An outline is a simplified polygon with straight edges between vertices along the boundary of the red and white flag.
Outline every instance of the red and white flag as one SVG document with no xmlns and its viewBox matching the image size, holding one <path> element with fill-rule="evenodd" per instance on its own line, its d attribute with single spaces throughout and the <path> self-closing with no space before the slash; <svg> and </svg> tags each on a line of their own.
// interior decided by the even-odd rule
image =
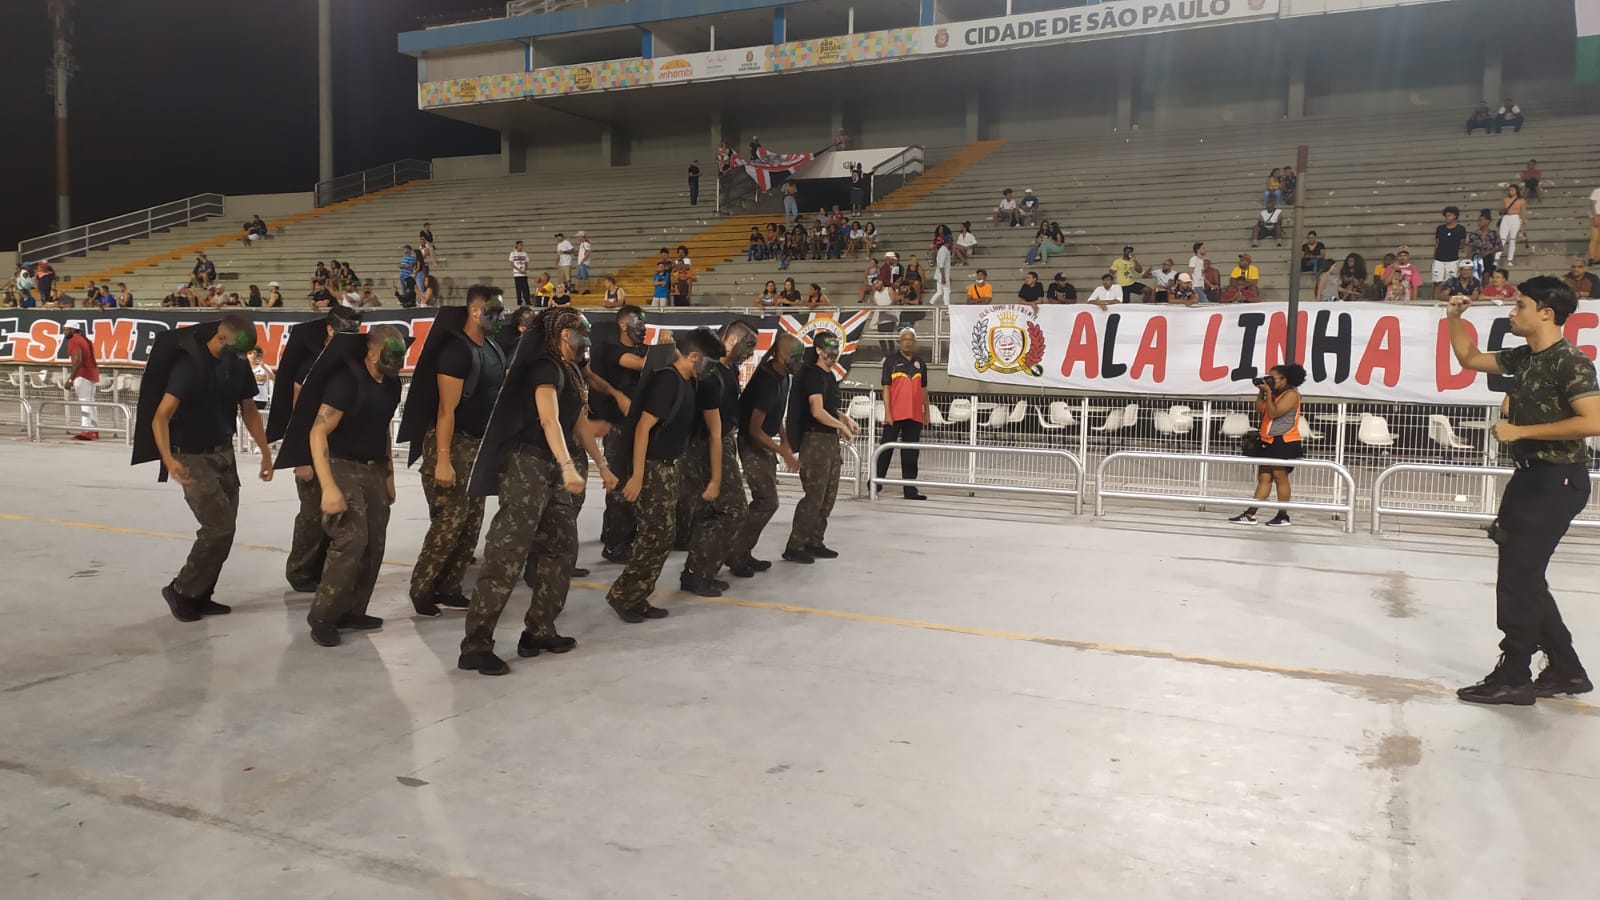
<svg viewBox="0 0 1600 900">
<path fill-rule="evenodd" d="M 762 192 L 772 189 L 772 177 L 775 173 L 795 171 L 810 163 L 815 155 L 811 153 L 785 154 L 765 154 L 755 162 L 745 161 L 737 152 L 731 155 L 731 165 L 743 166 Z"/>
</svg>

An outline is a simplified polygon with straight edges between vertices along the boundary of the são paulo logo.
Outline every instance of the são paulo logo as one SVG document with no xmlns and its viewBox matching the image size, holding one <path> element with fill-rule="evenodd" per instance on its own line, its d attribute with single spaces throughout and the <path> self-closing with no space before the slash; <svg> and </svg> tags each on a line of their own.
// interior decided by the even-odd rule
<svg viewBox="0 0 1600 900">
<path fill-rule="evenodd" d="M 1016 307 L 991 307 L 980 315 L 971 332 L 971 348 L 977 372 L 991 372 L 999 374 L 1026 374 L 1037 378 L 1043 374 L 1042 362 L 1045 352 L 1045 337 L 1032 313 Z"/>
</svg>

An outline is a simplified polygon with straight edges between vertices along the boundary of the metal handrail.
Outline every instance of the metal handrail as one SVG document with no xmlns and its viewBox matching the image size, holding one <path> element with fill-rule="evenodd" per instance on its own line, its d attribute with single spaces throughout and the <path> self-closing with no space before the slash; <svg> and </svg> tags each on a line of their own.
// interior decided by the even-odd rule
<svg viewBox="0 0 1600 900">
<path fill-rule="evenodd" d="M 1343 513 L 1343 531 L 1354 534 L 1354 520 L 1356 512 L 1356 483 L 1353 474 L 1341 464 L 1325 460 L 1301 459 L 1280 462 L 1298 468 L 1316 468 L 1331 471 L 1346 485 L 1348 502 L 1266 501 L 1248 498 L 1213 496 L 1204 493 L 1193 495 L 1106 489 L 1105 471 L 1115 461 L 1127 459 L 1153 460 L 1261 467 L 1279 461 L 1245 456 L 1147 451 L 1118 451 L 1107 454 L 1096 467 L 1095 516 L 1104 516 L 1104 499 L 1132 499 L 1186 505 L 1270 506 L 1285 509 Z"/>
<path fill-rule="evenodd" d="M 1510 477 L 1517 471 L 1512 467 L 1466 466 L 1420 463 L 1396 463 L 1382 470 L 1374 479 L 1371 497 L 1371 534 L 1381 534 L 1381 518 L 1386 515 L 1445 520 L 1492 523 L 1497 517 L 1495 513 L 1442 510 L 1409 509 L 1382 506 L 1382 489 L 1392 476 L 1402 472 L 1415 472 L 1490 477 Z M 1600 527 L 1600 519 L 1585 519 L 1573 518 L 1571 527 Z M 1589 471 L 1591 486 L 1600 483 L 1600 472 Z"/>
<path fill-rule="evenodd" d="M 26 437 L 29 442 L 34 442 L 38 440 L 34 424 L 34 405 L 27 398 L 19 396 L 12 398 L 6 398 L 4 402 L 16 402 L 20 404 L 19 413 L 21 417 L 21 423 L 24 427 Z"/>
<path fill-rule="evenodd" d="M 413 181 L 432 179 L 432 162 L 407 158 L 366 170 L 317 182 L 313 188 L 315 206 L 318 208 Z"/>
<path fill-rule="evenodd" d="M 94 408 L 119 410 L 124 418 L 124 425 L 120 428 L 112 426 L 99 429 L 123 435 L 126 444 L 132 445 L 132 412 L 127 404 L 109 401 L 83 401 L 75 399 L 44 399 L 36 401 L 38 408 L 60 406 L 67 408 L 88 406 Z M 45 423 L 39 409 L 35 409 L 31 414 L 33 425 L 33 441 L 39 440 L 44 427 L 82 430 L 82 426 L 68 423 Z"/>
<path fill-rule="evenodd" d="M 589 5 L 588 0 L 509 0 L 506 5 L 506 17 L 542 14 L 573 7 L 585 7 Z"/>
<path fill-rule="evenodd" d="M 91 223 L 24 240 L 17 245 L 19 262 L 30 263 L 40 260 L 83 255 L 91 251 L 224 214 L 225 197 L 217 193 L 204 193 Z"/>
<path fill-rule="evenodd" d="M 926 487 L 972 491 L 985 491 L 1034 495 L 1071 497 L 1074 501 L 1074 516 L 1082 513 L 1086 474 L 1082 461 L 1069 451 L 1053 448 L 1026 448 L 991 446 L 972 444 L 944 444 L 913 442 L 889 442 L 878 445 L 873 454 L 872 472 L 876 472 L 879 458 L 885 453 L 897 450 L 942 451 L 963 452 L 971 454 L 974 460 L 977 453 L 991 453 L 1026 456 L 1045 456 L 1067 460 L 1077 479 L 1076 487 L 1069 488 L 1056 488 L 980 483 L 974 477 L 965 482 L 948 482 L 923 479 L 897 479 L 873 475 L 868 482 L 872 489 L 868 496 L 876 502 L 876 488 L 883 485 Z"/>
<path fill-rule="evenodd" d="M 874 169 L 872 175 L 893 175 L 913 163 L 921 166 L 924 162 L 924 148 L 920 146 L 909 146 Z M 915 174 L 922 174 L 922 170 L 919 168 Z"/>
</svg>

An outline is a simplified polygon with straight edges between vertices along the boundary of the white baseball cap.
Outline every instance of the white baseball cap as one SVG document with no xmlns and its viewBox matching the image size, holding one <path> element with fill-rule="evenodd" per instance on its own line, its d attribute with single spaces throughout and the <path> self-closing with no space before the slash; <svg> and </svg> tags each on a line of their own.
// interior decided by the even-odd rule
<svg viewBox="0 0 1600 900">
<path fill-rule="evenodd" d="M 275 281 L 270 281 L 268 287 L 272 288 L 276 288 L 281 286 L 279 282 Z"/>
</svg>

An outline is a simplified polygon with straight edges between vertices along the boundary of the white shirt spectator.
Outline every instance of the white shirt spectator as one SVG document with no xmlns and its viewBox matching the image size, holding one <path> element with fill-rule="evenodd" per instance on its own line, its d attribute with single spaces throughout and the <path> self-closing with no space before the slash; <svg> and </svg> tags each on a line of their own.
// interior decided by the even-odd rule
<svg viewBox="0 0 1600 900">
<path fill-rule="evenodd" d="M 357 290 L 351 290 L 343 293 L 340 301 L 343 306 L 352 309 L 362 309 L 362 294 Z"/>
<path fill-rule="evenodd" d="M 894 293 L 890 288 L 884 287 L 872 291 L 873 305 L 880 307 L 886 307 L 894 305 Z"/>
<path fill-rule="evenodd" d="M 529 256 L 524 250 L 513 250 L 509 256 L 509 259 L 514 277 L 526 277 Z"/>
<path fill-rule="evenodd" d="M 949 246 L 942 244 L 937 251 L 935 263 L 936 277 L 940 277 L 947 281 L 950 277 L 952 258 L 952 254 Z"/>
<path fill-rule="evenodd" d="M 1102 283 L 1093 290 L 1088 299 L 1087 303 L 1103 302 L 1113 304 L 1119 304 L 1123 302 L 1123 289 L 1115 285 L 1107 286 Z"/>
<path fill-rule="evenodd" d="M 1260 211 L 1259 218 L 1263 225 L 1268 226 L 1276 226 L 1282 218 L 1282 208 L 1276 208 L 1271 210 L 1264 209 Z"/>
<path fill-rule="evenodd" d="M 1177 269 L 1167 272 L 1160 269 L 1157 269 L 1150 273 L 1154 281 L 1156 290 L 1167 290 L 1176 280 L 1179 273 Z"/>
<path fill-rule="evenodd" d="M 252 366 L 252 372 L 258 386 L 257 393 L 254 398 L 258 404 L 263 405 L 270 403 L 273 387 L 272 370 L 263 362 Z"/>
<path fill-rule="evenodd" d="M 586 237 L 580 240 L 577 250 L 577 261 L 578 265 L 589 265 L 592 252 L 592 244 Z"/>
<path fill-rule="evenodd" d="M 558 256 L 558 266 L 563 267 L 570 267 L 573 263 L 573 257 L 574 245 L 568 240 L 563 238 L 556 248 Z"/>
<path fill-rule="evenodd" d="M 1188 263 L 1188 268 L 1190 272 L 1193 283 L 1197 285 L 1203 284 L 1205 264 L 1205 259 L 1197 254 L 1192 256 Z"/>
<path fill-rule="evenodd" d="M 1018 202 L 1013 198 L 1003 198 L 999 205 L 999 210 L 1003 212 L 1010 212 L 1018 209 Z"/>
<path fill-rule="evenodd" d="M 955 240 L 956 243 L 964 247 L 970 248 L 979 244 L 975 234 L 969 231 L 967 231 L 958 235 Z"/>
</svg>

